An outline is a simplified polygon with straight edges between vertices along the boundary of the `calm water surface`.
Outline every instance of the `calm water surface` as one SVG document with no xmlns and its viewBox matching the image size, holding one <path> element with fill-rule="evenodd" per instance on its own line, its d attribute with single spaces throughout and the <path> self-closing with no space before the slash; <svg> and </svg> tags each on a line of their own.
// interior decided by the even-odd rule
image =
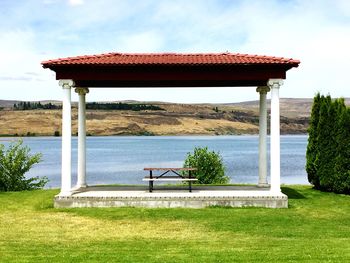
<svg viewBox="0 0 350 263">
<path fill-rule="evenodd" d="M 258 136 L 153 136 L 147 137 L 139 136 L 119 137 L 87 137 L 87 183 L 91 185 L 96 184 L 140 184 L 145 174 L 143 167 L 181 167 L 187 154 L 197 146 L 207 146 L 211 150 L 219 151 L 222 156 L 232 183 L 258 183 Z M 24 144 L 29 146 L 33 153 L 39 152 L 43 153 L 43 161 L 32 168 L 27 176 L 47 176 L 50 181 L 46 187 L 60 187 L 61 153 L 61 137 L 33 137 L 24 139 Z M 293 135 L 289 136 L 281 136 L 281 182 L 287 184 L 308 184 L 305 168 L 305 156 L 307 141 L 307 135 L 298 136 Z M 72 185 L 76 184 L 77 139 L 75 136 L 72 141 Z M 8 144 L 14 138 L 2 138 L 0 143 Z"/>
</svg>

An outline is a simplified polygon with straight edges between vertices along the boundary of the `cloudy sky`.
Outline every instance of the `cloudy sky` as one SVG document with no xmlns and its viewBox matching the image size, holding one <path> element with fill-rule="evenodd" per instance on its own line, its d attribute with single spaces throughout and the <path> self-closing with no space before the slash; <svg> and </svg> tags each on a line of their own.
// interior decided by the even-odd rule
<svg viewBox="0 0 350 263">
<path fill-rule="evenodd" d="M 317 91 L 337 97 L 350 97 L 350 82 L 347 78 L 350 73 L 350 0 L 179 0 L 4 0 L 0 0 L 0 99 L 39 100 L 61 98 L 61 90 L 52 71 L 41 68 L 40 61 L 70 56 L 111 52 L 227 52 L 280 56 L 302 60 L 300 66 L 287 72 L 287 78 L 280 92 L 282 97 L 312 97 Z M 134 99 L 151 101 L 155 100 L 192 103 L 201 102 L 233 102 L 258 99 L 255 88 L 155 89 L 91 89 L 87 97 L 87 101 L 118 100 Z M 78 99 L 74 94 L 73 99 Z"/>
</svg>

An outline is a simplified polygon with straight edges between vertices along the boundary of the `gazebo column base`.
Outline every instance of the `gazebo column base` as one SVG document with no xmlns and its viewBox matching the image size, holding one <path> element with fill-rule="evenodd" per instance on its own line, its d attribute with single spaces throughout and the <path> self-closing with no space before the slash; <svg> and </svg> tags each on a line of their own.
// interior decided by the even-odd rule
<svg viewBox="0 0 350 263">
<path fill-rule="evenodd" d="M 89 207 L 135 207 L 158 208 L 203 208 L 211 206 L 236 207 L 254 207 L 277 208 L 288 208 L 288 198 L 276 196 L 277 197 L 263 198 L 254 197 L 248 198 L 244 198 L 208 200 L 191 200 L 187 199 L 181 200 L 177 199 L 165 200 L 146 200 L 130 199 L 96 198 L 85 198 L 87 199 L 68 197 L 56 197 L 54 201 L 54 208 L 66 208 Z"/>
<path fill-rule="evenodd" d="M 84 190 L 88 189 L 88 185 L 86 184 L 84 185 L 79 185 L 78 187 L 78 185 L 72 188 L 72 192 L 76 193 L 79 192 L 86 191 Z"/>
<path fill-rule="evenodd" d="M 180 207 L 187 208 L 203 208 L 211 206 L 236 207 L 255 207 L 278 208 L 288 208 L 288 197 L 282 193 L 271 193 L 270 191 L 261 189 L 253 191 L 225 191 L 195 190 L 191 193 L 184 190 L 168 191 L 170 190 L 161 190 L 150 193 L 147 191 L 107 191 L 89 190 L 68 196 L 63 196 L 59 195 L 54 198 L 54 206 L 57 208 L 94 207 L 136 207 L 159 208 L 176 208 Z"/>
<path fill-rule="evenodd" d="M 257 186 L 257 187 L 262 188 L 269 188 L 270 186 L 270 184 L 266 183 L 259 183 Z"/>
<path fill-rule="evenodd" d="M 73 195 L 74 191 L 73 190 L 71 191 L 67 192 L 63 192 L 61 191 L 57 196 L 56 194 L 55 199 L 58 198 L 64 198 L 71 197 Z"/>
</svg>

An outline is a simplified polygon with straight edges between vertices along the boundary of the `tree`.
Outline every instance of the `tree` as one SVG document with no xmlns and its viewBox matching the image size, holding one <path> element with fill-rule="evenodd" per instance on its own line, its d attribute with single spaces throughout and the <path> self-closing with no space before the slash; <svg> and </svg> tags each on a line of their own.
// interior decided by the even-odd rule
<svg viewBox="0 0 350 263">
<path fill-rule="evenodd" d="M 199 184 L 225 184 L 229 182 L 229 177 L 225 175 L 225 167 L 222 158 L 219 153 L 213 151 L 209 151 L 207 147 L 202 148 L 196 147 L 193 153 L 188 153 L 185 161 L 183 167 L 187 168 L 192 167 L 199 169 L 193 173 L 197 179 Z"/>
<path fill-rule="evenodd" d="M 334 121 L 336 118 L 336 105 L 332 101 L 331 97 L 329 95 L 323 99 L 321 104 L 320 111 L 319 122 L 317 130 L 318 138 L 317 136 L 318 150 L 316 157 L 316 167 L 319 179 L 319 184 L 318 188 L 327 191 L 332 191 L 332 176 L 335 154 L 336 156 L 336 149 L 335 145 L 336 143 L 334 135 L 335 135 L 334 126 Z"/>
<path fill-rule="evenodd" d="M 308 175 L 308 181 L 315 186 L 319 187 L 319 181 L 317 175 L 316 166 L 315 162 L 317 154 L 318 149 L 317 144 L 317 130 L 319 122 L 320 106 L 321 102 L 321 98 L 320 93 L 317 93 L 314 99 L 311 113 L 310 122 L 308 130 L 308 142 L 306 154 L 306 171 Z"/>
<path fill-rule="evenodd" d="M 342 100 L 342 104 L 339 113 L 339 118 L 336 125 L 338 126 L 338 131 L 336 139 L 338 143 L 337 144 L 337 155 L 335 159 L 333 176 L 334 174 L 334 192 L 339 193 L 343 193 L 350 194 L 350 133 L 350 108 L 347 109 L 344 103 L 344 100 Z"/>
<path fill-rule="evenodd" d="M 48 180 L 46 177 L 38 177 L 26 178 L 25 175 L 32 167 L 35 164 L 41 161 L 41 155 L 40 153 L 32 155 L 30 153 L 30 148 L 26 146 L 23 146 L 23 140 L 18 141 L 10 144 L 6 150 L 4 145 L 0 144 L 0 191 L 18 191 L 25 190 L 36 189 L 44 187 Z"/>
<path fill-rule="evenodd" d="M 313 184 L 317 189 L 339 193 L 343 193 L 350 194 L 350 109 L 347 109 L 345 104 L 344 99 L 338 99 L 332 100 L 330 96 L 325 97 L 317 94 L 315 98 L 310 121 L 309 136 L 306 156 L 307 160 L 306 168 L 308 175 L 309 182 Z"/>
</svg>

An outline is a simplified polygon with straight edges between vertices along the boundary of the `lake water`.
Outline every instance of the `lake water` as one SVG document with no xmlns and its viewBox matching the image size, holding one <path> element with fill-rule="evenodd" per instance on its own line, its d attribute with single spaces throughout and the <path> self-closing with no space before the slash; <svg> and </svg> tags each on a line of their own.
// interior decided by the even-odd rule
<svg viewBox="0 0 350 263">
<path fill-rule="evenodd" d="M 209 150 L 219 151 L 227 168 L 227 174 L 230 178 L 232 183 L 258 183 L 258 136 L 141 136 L 114 136 L 110 137 L 87 137 L 87 181 L 88 185 L 99 184 L 140 184 L 145 174 L 144 167 L 182 167 L 186 154 L 191 151 L 197 146 L 208 146 Z M 47 188 L 60 186 L 61 156 L 61 137 L 29 137 L 24 139 L 24 144 L 30 147 L 32 153 L 42 152 L 43 156 L 43 161 L 33 167 L 27 176 L 46 176 L 50 179 Z M 305 156 L 307 141 L 307 135 L 281 136 L 281 182 L 287 184 L 308 184 L 305 168 Z M 72 145 L 72 185 L 76 184 L 77 142 L 77 138 L 73 136 Z M 7 144 L 15 138 L 1 138 L 0 143 Z"/>
</svg>

